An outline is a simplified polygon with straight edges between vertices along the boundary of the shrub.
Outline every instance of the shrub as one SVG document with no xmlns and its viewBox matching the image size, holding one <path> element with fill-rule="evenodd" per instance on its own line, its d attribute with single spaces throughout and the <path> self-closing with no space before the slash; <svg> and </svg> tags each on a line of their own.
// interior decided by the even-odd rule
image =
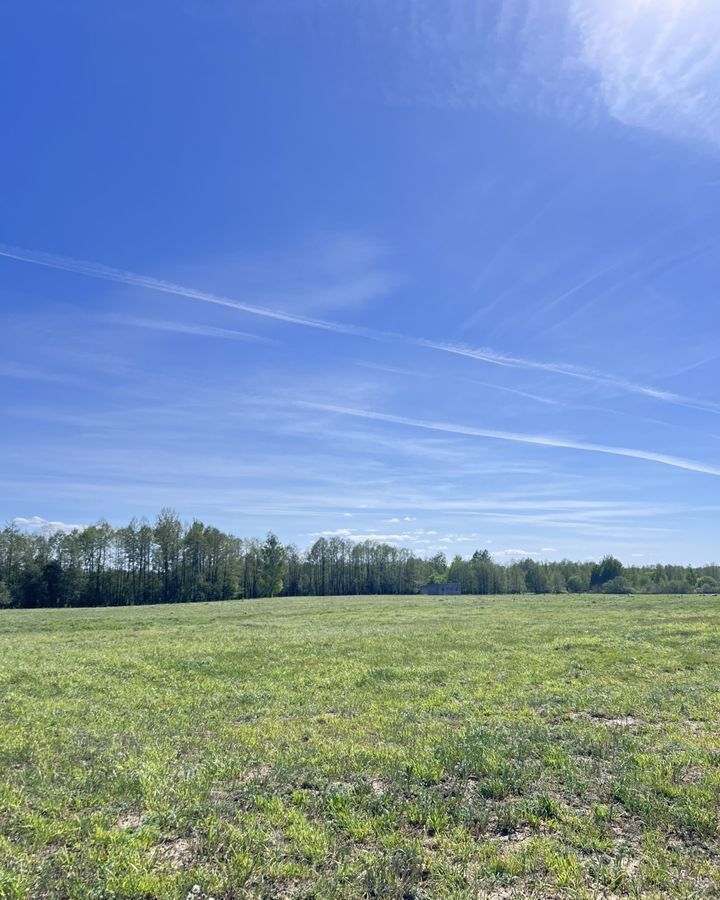
<svg viewBox="0 0 720 900">
<path fill-rule="evenodd" d="M 601 593 L 612 594 L 631 594 L 635 592 L 631 586 L 623 576 L 618 576 L 602 584 Z"/>
<path fill-rule="evenodd" d="M 567 585 L 567 590 L 572 593 L 582 593 L 588 590 L 588 581 L 578 574 L 574 574 L 568 578 Z"/>
</svg>

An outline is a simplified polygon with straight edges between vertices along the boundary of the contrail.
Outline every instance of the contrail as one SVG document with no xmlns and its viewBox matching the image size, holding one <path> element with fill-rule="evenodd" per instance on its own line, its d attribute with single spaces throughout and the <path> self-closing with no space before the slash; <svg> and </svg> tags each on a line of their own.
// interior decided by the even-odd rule
<svg viewBox="0 0 720 900">
<path fill-rule="evenodd" d="M 414 343 L 449 353 L 467 357 L 499 366 L 529 370 L 536 370 L 590 382 L 624 392 L 637 394 L 668 403 L 713 413 L 720 414 L 720 404 L 688 397 L 631 381 L 593 370 L 561 363 L 539 361 L 503 354 L 488 348 L 475 349 L 447 343 L 443 343 L 414 339 Z"/>
<path fill-rule="evenodd" d="M 156 291 L 229 308 L 252 315 L 299 326 L 386 343 L 400 343 L 473 359 L 496 366 L 535 371 L 581 380 L 627 393 L 636 394 L 660 401 L 720 415 L 720 404 L 689 397 L 640 384 L 591 369 L 553 362 L 544 362 L 503 354 L 489 348 L 477 348 L 409 336 L 368 327 L 336 322 L 240 301 L 148 276 L 95 263 L 0 244 L 0 257 L 6 258 L 102 280 Z"/>
<path fill-rule="evenodd" d="M 720 477 L 720 468 L 695 461 L 658 453 L 636 449 L 602 445 L 588 442 L 568 440 L 549 436 L 483 429 L 460 425 L 422 420 L 367 410 L 303 401 L 296 401 L 296 405 L 321 411 L 360 418 L 403 425 L 428 430 L 519 443 L 582 451 L 645 460 L 680 469 L 712 475 Z"/>
<path fill-rule="evenodd" d="M 93 278 L 152 290 L 231 308 L 254 315 L 307 327 L 359 336 L 373 336 L 378 333 L 359 326 L 347 325 L 272 309 L 267 307 L 246 303 L 163 280 L 94 263 L 75 260 L 71 258 L 0 245 L 0 256 L 50 268 L 82 275 Z M 371 331 L 372 335 L 365 335 L 365 331 Z"/>
</svg>

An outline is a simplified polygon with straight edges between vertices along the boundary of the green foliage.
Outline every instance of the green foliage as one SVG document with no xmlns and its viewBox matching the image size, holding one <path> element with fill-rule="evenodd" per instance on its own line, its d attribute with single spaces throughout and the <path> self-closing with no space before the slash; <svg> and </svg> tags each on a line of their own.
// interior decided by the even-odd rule
<svg viewBox="0 0 720 900">
<path fill-rule="evenodd" d="M 287 570 L 287 562 L 284 549 L 276 535 L 269 533 L 260 551 L 260 571 L 259 580 L 260 590 L 263 595 L 272 598 L 283 591 L 283 579 Z"/>
<path fill-rule="evenodd" d="M 601 592 L 608 594 L 631 594 L 634 592 L 632 587 L 624 576 L 619 575 L 601 583 Z M 685 593 L 688 591 L 683 591 L 680 593 Z"/>
<path fill-rule="evenodd" d="M 103 521 L 78 531 L 48 535 L 23 533 L 11 525 L 0 531 L 0 582 L 6 586 L 0 593 L 0 605 L 23 608 L 118 605 L 165 603 L 284 596 L 415 593 L 424 583 L 459 582 L 463 593 L 481 595 L 512 593 L 581 593 L 588 590 L 609 593 L 717 593 L 720 569 L 716 564 L 703 567 L 662 566 L 626 568 L 616 559 L 608 556 L 598 565 L 573 561 L 542 562 L 529 558 L 506 564 L 497 564 L 487 550 L 476 550 L 469 559 L 456 556 L 449 565 L 443 552 L 424 559 L 407 549 L 367 540 L 358 544 L 340 537 L 320 538 L 303 552 L 269 534 L 264 542 L 240 539 L 196 520 L 184 525 L 172 509 L 163 509 L 153 525 L 143 520 L 115 529 Z"/>
<path fill-rule="evenodd" d="M 581 593 L 586 592 L 589 588 L 589 581 L 580 574 L 572 574 L 567 580 L 567 590 L 572 593 Z"/>
<path fill-rule="evenodd" d="M 3 611 L 0 630 L 0 897 L 184 899 L 199 884 L 195 897 L 440 898 L 487 897 L 712 897 L 720 895 L 719 766 L 720 608 L 714 596 L 612 598 L 594 594 L 541 597 L 345 597 L 104 609 Z"/>
<path fill-rule="evenodd" d="M 594 566 L 591 573 L 590 584 L 592 588 L 598 588 L 611 581 L 622 576 L 623 572 L 623 564 L 618 560 L 611 556 L 606 556 L 599 565 Z"/>
<path fill-rule="evenodd" d="M 699 594 L 714 594 L 720 592 L 720 583 L 713 578 L 705 577 L 698 584 L 696 589 Z"/>
</svg>

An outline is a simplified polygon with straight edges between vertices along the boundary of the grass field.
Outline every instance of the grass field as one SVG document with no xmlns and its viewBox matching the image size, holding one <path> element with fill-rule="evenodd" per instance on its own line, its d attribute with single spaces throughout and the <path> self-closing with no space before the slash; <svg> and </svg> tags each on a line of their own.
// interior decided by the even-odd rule
<svg viewBox="0 0 720 900">
<path fill-rule="evenodd" d="M 402 598 L 398 597 L 302 599 L 94 610 L 0 612 L 0 897 L 104 898 L 367 897 L 720 897 L 720 600 L 712 597 Z"/>
</svg>

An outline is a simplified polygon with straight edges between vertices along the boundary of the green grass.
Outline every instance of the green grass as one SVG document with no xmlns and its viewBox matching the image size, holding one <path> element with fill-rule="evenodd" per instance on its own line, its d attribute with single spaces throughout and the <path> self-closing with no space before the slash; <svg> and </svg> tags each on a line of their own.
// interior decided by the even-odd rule
<svg viewBox="0 0 720 900">
<path fill-rule="evenodd" d="M 195 898 L 276 897 L 720 897 L 720 603 L 713 597 L 565 597 L 526 598 L 321 598 L 96 610 L 10 611 L 0 613 L 0 897 L 157 898 Z"/>
</svg>

